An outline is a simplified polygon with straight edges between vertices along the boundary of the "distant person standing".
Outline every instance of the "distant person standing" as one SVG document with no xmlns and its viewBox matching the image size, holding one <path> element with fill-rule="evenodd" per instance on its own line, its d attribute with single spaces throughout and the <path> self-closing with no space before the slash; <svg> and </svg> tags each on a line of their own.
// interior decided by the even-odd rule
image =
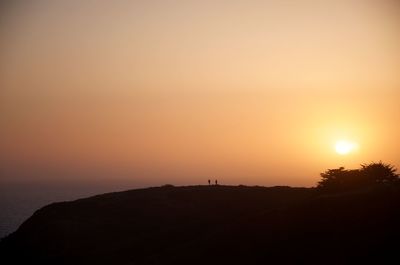
<svg viewBox="0 0 400 265">
<path fill-rule="evenodd" d="M 218 185 L 218 181 L 216 179 L 215 181 L 215 185 Z"/>
<path fill-rule="evenodd" d="M 209 178 L 208 183 L 210 186 L 211 184 L 211 180 Z"/>
</svg>

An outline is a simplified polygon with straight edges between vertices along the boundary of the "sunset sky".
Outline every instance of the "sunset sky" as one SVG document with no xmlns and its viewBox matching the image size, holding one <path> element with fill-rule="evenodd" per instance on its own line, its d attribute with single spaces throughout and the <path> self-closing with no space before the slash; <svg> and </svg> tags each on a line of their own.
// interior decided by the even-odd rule
<svg viewBox="0 0 400 265">
<path fill-rule="evenodd" d="M 4 181 L 121 181 L 151 185 L 170 183 L 178 185 L 206 184 L 208 178 L 217 179 L 223 184 L 312 186 L 318 181 L 320 171 L 341 166 L 352 168 L 364 163 L 381 160 L 400 167 L 400 7 L 396 0 L 290 1 L 50 1 L 6 1 L 0 5 L 0 178 Z M 357 147 L 349 153 L 341 154 L 335 151 L 336 141 L 348 141 Z"/>
</svg>

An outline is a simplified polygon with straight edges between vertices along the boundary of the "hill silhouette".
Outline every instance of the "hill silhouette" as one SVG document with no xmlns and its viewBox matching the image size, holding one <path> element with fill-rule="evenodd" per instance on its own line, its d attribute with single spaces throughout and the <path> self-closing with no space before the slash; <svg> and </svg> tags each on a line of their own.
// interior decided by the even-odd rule
<svg viewBox="0 0 400 265">
<path fill-rule="evenodd" d="M 399 262 L 396 243 L 400 234 L 399 221 L 400 191 L 398 187 L 381 187 L 372 190 L 331 194 L 322 193 L 314 188 L 223 186 L 198 186 L 180 187 L 167 186 L 105 194 L 69 202 L 54 203 L 39 210 L 16 231 L 1 242 L 0 253 L 5 264 L 268 264 L 342 264 L 366 262 L 386 263 Z"/>
</svg>

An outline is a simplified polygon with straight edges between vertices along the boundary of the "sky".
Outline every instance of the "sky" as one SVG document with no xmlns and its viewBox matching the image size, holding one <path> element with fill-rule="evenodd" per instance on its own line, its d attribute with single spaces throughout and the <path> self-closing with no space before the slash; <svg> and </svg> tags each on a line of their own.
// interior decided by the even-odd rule
<svg viewBox="0 0 400 265">
<path fill-rule="evenodd" d="M 354 168 L 361 164 L 380 160 L 400 167 L 400 4 L 393 0 L 281 1 L 4 1 L 0 6 L 0 179 L 3 183 L 20 182 L 30 183 L 52 181 L 135 183 L 142 186 L 162 185 L 168 183 L 179 185 L 206 184 L 208 179 L 217 179 L 223 184 L 314 186 L 319 179 L 319 173 L 329 168 L 345 167 Z M 335 143 L 341 140 L 352 141 L 359 147 L 344 156 L 335 152 Z"/>
</svg>

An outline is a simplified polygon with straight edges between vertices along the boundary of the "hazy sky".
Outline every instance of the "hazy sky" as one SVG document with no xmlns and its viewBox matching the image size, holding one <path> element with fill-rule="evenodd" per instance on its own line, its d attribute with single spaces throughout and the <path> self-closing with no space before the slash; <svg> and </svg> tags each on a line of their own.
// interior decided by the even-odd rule
<svg viewBox="0 0 400 265">
<path fill-rule="evenodd" d="M 319 178 L 319 171 L 339 166 L 356 167 L 361 163 L 380 160 L 400 167 L 400 7 L 395 0 L 297 1 L 7 1 L 0 6 L 0 179 L 8 181 L 64 180 L 93 181 L 135 181 L 145 185 L 206 183 L 207 178 L 216 178 L 226 184 L 313 186 Z M 356 151 L 344 156 L 337 154 L 334 149 L 335 141 L 343 139 L 356 142 L 360 146 Z"/>
</svg>

